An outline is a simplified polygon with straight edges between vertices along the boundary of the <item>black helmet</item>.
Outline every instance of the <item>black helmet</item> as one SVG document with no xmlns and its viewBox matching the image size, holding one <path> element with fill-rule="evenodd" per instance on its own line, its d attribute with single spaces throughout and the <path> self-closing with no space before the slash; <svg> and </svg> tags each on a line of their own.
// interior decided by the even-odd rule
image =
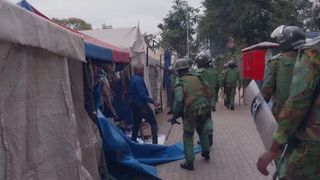
<svg viewBox="0 0 320 180">
<path fill-rule="evenodd" d="M 281 25 L 274 30 L 271 35 L 271 38 L 277 38 L 277 42 L 279 43 L 279 47 L 283 52 L 291 49 L 295 50 L 301 48 L 305 43 L 305 34 L 299 27 L 295 26 L 289 26 Z"/>
<path fill-rule="evenodd" d="M 176 71 L 184 69 L 188 69 L 190 66 L 190 64 L 188 60 L 184 59 L 178 59 L 176 63 L 175 64 L 175 69 Z"/>
<path fill-rule="evenodd" d="M 211 62 L 211 60 L 209 56 L 203 53 L 200 54 L 196 56 L 196 63 L 198 67 L 199 68 L 200 68 Z"/>
<path fill-rule="evenodd" d="M 227 65 L 230 69 L 231 68 L 237 67 L 237 66 L 233 60 L 229 60 L 231 61 L 228 61 Z"/>
<path fill-rule="evenodd" d="M 314 22 L 320 31 L 320 3 L 319 1 L 315 1 L 313 4 L 312 11 L 312 17 Z"/>
</svg>

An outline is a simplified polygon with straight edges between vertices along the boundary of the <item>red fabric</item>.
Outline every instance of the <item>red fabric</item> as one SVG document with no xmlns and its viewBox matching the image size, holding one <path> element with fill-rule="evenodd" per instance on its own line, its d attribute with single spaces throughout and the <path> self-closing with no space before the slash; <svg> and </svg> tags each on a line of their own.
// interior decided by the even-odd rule
<svg viewBox="0 0 320 180">
<path fill-rule="evenodd" d="M 128 52 L 117 47 L 100 40 L 84 34 L 80 32 L 64 26 L 59 24 L 58 24 L 52 20 L 36 9 L 32 6 L 33 12 L 38 15 L 66 29 L 79 35 L 83 38 L 85 42 L 93 44 L 99 46 L 103 48 L 111 49 L 112 51 L 112 60 L 117 63 L 130 63 L 130 59 L 129 52 Z"/>
<path fill-rule="evenodd" d="M 243 70 L 242 75 L 244 79 L 250 79 L 259 80 L 263 80 L 264 76 L 265 60 L 265 50 L 254 50 L 250 51 L 247 51 L 242 54 L 243 64 L 242 62 Z"/>
<path fill-rule="evenodd" d="M 254 52 L 253 50 L 254 64 L 254 70 L 252 78 L 256 80 L 263 80 L 264 76 L 265 62 L 265 50 L 255 50 Z"/>
</svg>

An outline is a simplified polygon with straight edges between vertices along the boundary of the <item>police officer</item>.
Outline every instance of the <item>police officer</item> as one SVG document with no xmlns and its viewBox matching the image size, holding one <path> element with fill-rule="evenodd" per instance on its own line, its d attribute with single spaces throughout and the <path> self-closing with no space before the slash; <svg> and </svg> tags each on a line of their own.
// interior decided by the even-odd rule
<svg viewBox="0 0 320 180">
<path fill-rule="evenodd" d="M 227 107 L 228 107 L 226 98 L 225 93 L 225 88 L 224 90 L 225 85 L 224 82 L 225 82 L 224 80 L 226 72 L 228 69 L 228 65 L 226 62 L 223 66 L 223 69 L 221 73 L 220 82 L 221 92 L 224 92 L 222 93 L 223 97 L 222 97 L 224 101 L 224 106 Z"/>
<path fill-rule="evenodd" d="M 210 65 L 211 61 L 209 56 L 205 54 L 200 54 L 196 57 L 196 61 L 198 69 L 197 72 L 205 82 L 208 86 L 212 94 L 212 97 L 210 97 L 211 111 L 215 111 L 216 102 L 218 101 L 218 95 L 220 83 L 220 78 L 218 72 L 214 69 L 210 67 Z M 211 115 L 212 114 L 208 114 L 208 117 L 206 118 L 205 129 L 207 130 L 209 141 L 209 145 L 212 146 L 213 142 L 213 123 Z"/>
<path fill-rule="evenodd" d="M 185 160 L 180 166 L 185 169 L 189 170 L 193 170 L 194 168 L 193 164 L 194 160 L 193 143 L 193 139 L 194 131 L 196 130 L 200 138 L 200 142 L 202 151 L 201 155 L 207 160 L 210 160 L 210 155 L 207 132 L 204 128 L 206 117 L 211 113 L 210 108 L 210 101 L 208 97 L 210 96 L 210 92 L 208 92 L 202 83 L 199 77 L 194 74 L 189 73 L 189 64 L 185 59 L 181 59 L 176 62 L 175 67 L 179 77 L 178 81 L 175 87 L 175 96 L 174 107 L 173 109 L 175 114 L 183 113 L 183 142 L 184 146 Z"/>
<path fill-rule="evenodd" d="M 236 92 L 237 83 L 238 83 L 238 87 L 240 87 L 240 76 L 239 72 L 236 67 L 237 67 L 235 63 L 233 61 L 229 61 L 228 64 L 228 68 L 225 73 L 224 76 L 224 88 L 226 96 L 226 100 L 225 101 L 227 106 L 230 110 L 234 110 L 234 103 Z"/>
<path fill-rule="evenodd" d="M 259 158 L 257 165 L 258 170 L 264 175 L 268 175 L 270 173 L 265 169 L 271 161 L 277 157 L 278 157 L 286 143 L 293 150 L 288 154 L 289 158 L 288 163 L 285 170 L 284 179 L 296 180 L 301 179 L 311 180 L 316 179 L 320 179 L 320 126 L 319 121 L 320 123 L 320 96 L 319 98 L 320 78 L 320 38 L 318 37 L 304 45 L 298 56 L 298 59 L 294 68 L 294 72 L 291 85 L 289 98 L 284 105 L 278 117 L 278 128 L 273 137 L 272 147 Z M 320 30 L 320 19 L 319 15 L 320 9 L 316 2 L 313 7 L 313 13 L 315 22 Z"/>
<path fill-rule="evenodd" d="M 265 71 L 263 86 L 261 91 L 263 96 L 268 103 L 272 97 L 273 106 L 272 107 L 272 112 L 275 118 L 278 119 L 278 116 L 281 110 L 289 95 L 290 88 L 293 72 L 294 67 L 299 48 L 305 43 L 305 33 L 299 28 L 295 26 L 289 26 L 281 25 L 274 30 L 271 35 L 271 38 L 276 38 L 280 49 L 282 53 L 277 57 L 268 61 Z"/>
<path fill-rule="evenodd" d="M 202 79 L 204 79 L 212 92 L 213 95 L 211 99 L 211 105 L 212 111 L 215 111 L 216 109 L 216 103 L 218 100 L 218 96 L 220 85 L 220 76 L 218 72 L 213 68 L 210 66 L 211 60 L 209 56 L 205 54 L 199 54 L 196 58 L 196 63 L 198 68 L 197 73 L 201 75 Z"/>
<path fill-rule="evenodd" d="M 266 67 L 263 86 L 261 91 L 263 96 L 268 103 L 272 97 L 273 106 L 272 107 L 272 112 L 277 122 L 279 118 L 279 114 L 288 98 L 290 93 L 290 87 L 292 79 L 294 67 L 298 53 L 298 49 L 302 47 L 305 43 L 305 33 L 299 28 L 295 26 L 287 26 L 281 25 L 274 30 L 271 35 L 271 38 L 276 38 L 279 44 L 279 47 L 282 53 L 276 57 L 269 60 Z M 280 166 L 279 171 L 279 176 L 281 179 L 284 175 L 285 167 L 287 163 L 287 156 L 280 165 L 280 156 L 276 161 L 276 165 Z M 288 152 L 290 152 L 292 148 L 288 148 Z"/>
</svg>

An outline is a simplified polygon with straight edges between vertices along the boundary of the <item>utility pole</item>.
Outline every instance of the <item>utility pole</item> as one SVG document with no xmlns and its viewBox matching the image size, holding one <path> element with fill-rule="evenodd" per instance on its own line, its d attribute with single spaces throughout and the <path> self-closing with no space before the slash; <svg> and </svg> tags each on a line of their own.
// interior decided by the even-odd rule
<svg viewBox="0 0 320 180">
<path fill-rule="evenodd" d="M 187 26 L 187 56 L 189 59 L 190 52 L 190 48 L 189 33 L 189 14 L 188 10 L 186 10 L 187 16 L 186 14 Z"/>
</svg>

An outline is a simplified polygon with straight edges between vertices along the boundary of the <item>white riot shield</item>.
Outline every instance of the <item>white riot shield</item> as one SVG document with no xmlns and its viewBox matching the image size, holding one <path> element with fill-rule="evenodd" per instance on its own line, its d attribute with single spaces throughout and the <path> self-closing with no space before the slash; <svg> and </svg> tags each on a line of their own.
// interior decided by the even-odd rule
<svg viewBox="0 0 320 180">
<path fill-rule="evenodd" d="M 258 87 L 255 81 L 253 80 L 252 80 L 247 88 L 246 87 L 245 96 L 249 106 L 250 104 L 251 106 L 250 110 L 253 117 L 253 120 L 256 126 L 259 133 L 265 149 L 269 149 L 271 145 L 273 139 L 272 138 L 273 133 L 277 130 L 277 123 L 270 109 L 262 96 Z"/>
</svg>

